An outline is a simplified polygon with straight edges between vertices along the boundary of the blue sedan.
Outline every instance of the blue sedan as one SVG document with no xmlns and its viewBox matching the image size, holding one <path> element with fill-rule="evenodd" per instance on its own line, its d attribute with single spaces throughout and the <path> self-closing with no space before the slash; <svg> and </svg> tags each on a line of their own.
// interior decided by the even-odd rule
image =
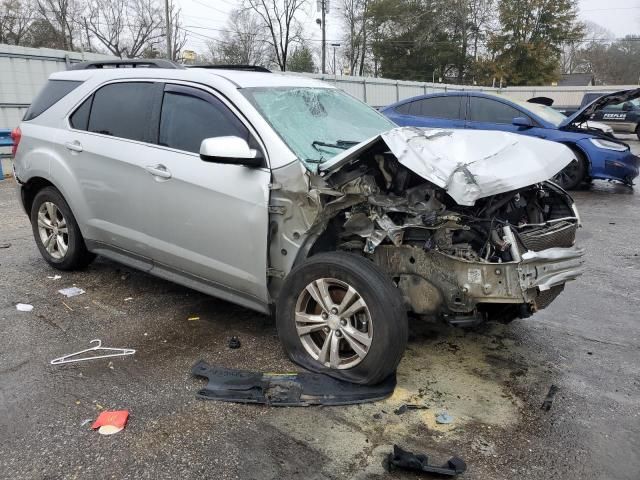
<svg viewBox="0 0 640 480">
<path fill-rule="evenodd" d="M 640 88 L 601 97 L 567 118 L 549 106 L 535 103 L 512 101 L 500 96 L 470 91 L 462 91 L 413 97 L 386 107 L 380 111 L 399 126 L 409 126 L 443 128 L 459 128 L 508 131 L 563 143 L 574 151 L 576 159 L 553 179 L 565 189 L 572 189 L 591 179 L 615 180 L 631 186 L 635 177 L 639 175 L 640 158 L 632 154 L 628 145 L 588 123 L 594 112 L 602 108 L 612 101 L 619 102 L 621 98 L 630 99 L 640 97 Z"/>
</svg>

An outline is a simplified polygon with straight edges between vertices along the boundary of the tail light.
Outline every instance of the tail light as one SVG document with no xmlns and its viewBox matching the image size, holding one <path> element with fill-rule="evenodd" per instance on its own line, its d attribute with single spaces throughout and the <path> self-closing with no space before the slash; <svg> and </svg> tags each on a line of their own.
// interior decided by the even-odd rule
<svg viewBox="0 0 640 480">
<path fill-rule="evenodd" d="M 12 151 L 12 156 L 15 157 L 16 152 L 21 139 L 21 131 L 19 127 L 15 127 L 11 132 L 11 137 L 13 142 Z"/>
</svg>

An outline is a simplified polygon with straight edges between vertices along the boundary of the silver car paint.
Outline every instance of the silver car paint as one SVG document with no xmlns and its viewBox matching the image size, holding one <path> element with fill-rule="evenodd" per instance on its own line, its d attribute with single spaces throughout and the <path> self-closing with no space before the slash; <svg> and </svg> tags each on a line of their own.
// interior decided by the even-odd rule
<svg viewBox="0 0 640 480">
<path fill-rule="evenodd" d="M 84 84 L 33 121 L 22 123 L 23 139 L 16 161 L 16 174 L 24 183 L 37 175 L 48 179 L 60 190 L 71 206 L 83 234 L 94 251 L 132 266 L 148 266 L 154 274 L 266 313 L 271 299 L 277 295 L 282 278 L 306 255 L 328 219 L 339 210 L 350 206 L 341 192 L 329 192 L 321 176 L 308 172 L 262 117 L 237 89 L 242 86 L 267 83 L 332 88 L 323 83 L 294 77 L 268 74 L 258 75 L 214 74 L 209 71 L 140 69 L 136 71 L 74 71 L 55 74 L 51 78 L 85 80 Z M 220 96 L 242 113 L 241 118 L 254 132 L 268 158 L 271 170 L 205 163 L 195 155 L 162 147 L 72 130 L 65 118 L 92 92 L 108 82 L 135 79 L 191 83 Z M 144 170 L 149 164 L 166 166 L 173 178 L 161 180 Z M 322 208 L 319 192 L 334 194 L 336 199 L 329 208 Z M 64 145 L 76 141 L 82 142 L 83 152 L 70 153 Z M 109 151 L 110 160 L 102 158 L 103 151 Z M 152 162 L 148 160 L 150 151 L 154 153 Z M 190 159 L 193 167 L 185 166 Z M 164 208 L 166 215 L 158 214 Z"/>
</svg>

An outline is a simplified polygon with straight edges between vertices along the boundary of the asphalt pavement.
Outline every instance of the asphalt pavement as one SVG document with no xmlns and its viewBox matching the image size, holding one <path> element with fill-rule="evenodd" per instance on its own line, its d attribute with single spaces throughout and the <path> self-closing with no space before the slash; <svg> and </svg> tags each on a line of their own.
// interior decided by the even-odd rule
<svg viewBox="0 0 640 480">
<path fill-rule="evenodd" d="M 33 240 L 29 222 L 19 205 L 13 180 L 0 181 L 0 247 L 0 278 L 0 478 L 23 479 L 95 478 L 342 479 L 431 478 L 384 471 L 383 460 L 394 444 L 428 455 L 435 464 L 457 454 L 469 464 L 464 479 L 638 479 L 640 470 L 640 242 L 640 195 L 627 187 L 601 182 L 574 194 L 584 222 L 577 241 L 587 249 L 585 276 L 570 284 L 551 306 L 531 318 L 506 325 L 489 324 L 470 331 L 439 325 L 413 324 L 409 348 L 398 370 L 398 386 L 391 399 L 361 406 L 286 408 L 220 403 L 195 399 L 204 382 L 190 376 L 191 366 L 200 359 L 222 366 L 284 372 L 296 370 L 281 350 L 272 319 L 100 258 L 83 272 L 56 272 L 42 260 Z M 133 356 L 58 366 L 49 365 L 50 359 L 86 348 L 97 337 L 107 346 L 137 349 Z M 101 410 L 127 409 L 131 414 L 125 431 L 103 437 L 89 427 Z M 551 385 L 559 388 L 549 412 L 540 408 Z M 67 299 L 56 291 L 76 285 L 87 293 Z M 398 415 L 393 412 L 405 402 L 428 407 Z M 434 418 L 444 410 L 454 417 L 453 423 L 439 426 Z M 242 348 L 228 349 L 228 338 L 239 336 Z M 16 303 L 33 304 L 32 312 L 16 311 Z"/>
</svg>

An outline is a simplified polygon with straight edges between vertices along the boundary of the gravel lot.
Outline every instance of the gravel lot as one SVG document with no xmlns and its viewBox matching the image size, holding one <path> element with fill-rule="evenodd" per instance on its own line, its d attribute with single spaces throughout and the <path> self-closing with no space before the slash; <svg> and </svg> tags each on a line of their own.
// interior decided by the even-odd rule
<svg viewBox="0 0 640 480">
<path fill-rule="evenodd" d="M 326 479 L 417 478 L 384 471 L 382 461 L 394 444 L 429 454 L 433 462 L 443 462 L 456 453 L 470 466 L 464 479 L 637 479 L 640 468 L 640 326 L 636 312 L 640 311 L 640 195 L 625 187 L 599 182 L 575 195 L 585 226 L 579 233 L 579 243 L 588 249 L 586 274 L 567 289 L 549 308 L 529 319 L 506 326 L 490 324 L 470 332 L 441 325 L 413 325 L 409 349 L 399 369 L 396 393 L 387 401 L 359 406 L 315 408 L 273 408 L 199 401 L 194 396 L 203 383 L 191 377 L 190 368 L 199 358 L 223 366 L 281 371 L 295 370 L 280 348 L 271 319 L 100 258 L 84 272 L 55 272 L 41 259 L 32 237 L 30 225 L 15 196 L 13 179 L 0 182 L 0 243 L 12 244 L 0 253 L 0 477 L 13 479 L 104 478 L 154 478 Z M 136 348 L 134 356 L 52 367 L 50 359 L 85 348 L 91 339 L 101 338 L 105 346 Z M 126 430 L 113 436 L 100 436 L 87 425 L 104 409 L 128 409 L 131 415 Z M 550 412 L 539 408 L 551 384 L 560 388 Z M 393 410 L 405 402 L 426 404 L 431 408 L 394 415 Z M 87 293 L 67 300 L 56 290 L 76 285 Z M 456 419 L 451 425 L 436 425 L 434 415 L 445 409 Z M 226 343 L 232 334 L 241 337 L 242 348 L 230 351 Z M 33 303 L 33 312 L 17 312 L 15 303 Z"/>
</svg>

